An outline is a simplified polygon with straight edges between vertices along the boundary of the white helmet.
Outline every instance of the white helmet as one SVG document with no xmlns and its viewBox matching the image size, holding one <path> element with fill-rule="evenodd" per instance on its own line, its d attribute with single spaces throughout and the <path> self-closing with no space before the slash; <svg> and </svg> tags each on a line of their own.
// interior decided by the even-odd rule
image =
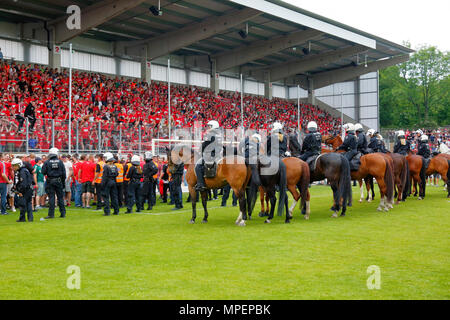
<svg viewBox="0 0 450 320">
<path fill-rule="evenodd" d="M 133 155 L 131 159 L 131 163 L 134 165 L 140 165 L 140 157 L 137 155 Z"/>
<path fill-rule="evenodd" d="M 103 155 L 103 156 L 106 162 L 113 161 L 114 159 L 114 157 L 112 153 L 108 152 Z"/>
<path fill-rule="evenodd" d="M 363 127 L 362 124 L 358 123 L 356 125 L 355 123 L 355 127 L 354 125 L 356 131 L 363 131 Z"/>
<path fill-rule="evenodd" d="M 380 134 L 378 134 L 378 136 L 379 140 L 383 141 L 384 140 L 382 135 Z"/>
<path fill-rule="evenodd" d="M 404 137 L 405 136 L 405 132 L 402 130 L 396 132 L 397 134 L 397 136 L 403 136 Z"/>
<path fill-rule="evenodd" d="M 416 132 L 416 134 L 424 135 L 422 134 L 424 134 L 422 130 L 420 129 L 419 128 Z"/>
<path fill-rule="evenodd" d="M 355 126 L 353 124 L 349 123 L 345 125 L 344 126 L 347 132 L 355 131 Z"/>
<path fill-rule="evenodd" d="M 254 138 L 258 140 L 258 143 L 260 143 L 262 139 L 261 135 L 254 133 L 256 134 L 254 134 L 250 137 L 253 139 Z"/>
<path fill-rule="evenodd" d="M 368 131 L 368 135 L 372 135 L 372 137 L 375 133 L 376 132 L 375 129 L 369 129 Z"/>
<path fill-rule="evenodd" d="M 420 139 L 422 142 L 428 141 L 428 136 L 426 135 L 422 135 Z"/>
<path fill-rule="evenodd" d="M 283 125 L 279 122 L 277 122 L 273 123 L 273 124 L 271 132 L 278 131 L 276 130 L 281 130 L 283 129 Z"/>
<path fill-rule="evenodd" d="M 207 125 L 208 127 L 209 125 L 210 129 L 218 129 L 220 126 L 218 122 L 214 120 L 212 120 L 208 122 Z"/>
<path fill-rule="evenodd" d="M 307 129 L 311 131 L 312 130 L 317 130 L 318 128 L 318 126 L 316 122 L 314 121 L 310 121 L 307 125 Z"/>
<path fill-rule="evenodd" d="M 349 125 L 353 126 L 353 124 L 351 123 L 347 123 L 343 125 L 343 127 L 345 130 L 349 130 L 347 129 L 351 126 Z"/>
<path fill-rule="evenodd" d="M 53 155 L 58 156 L 59 150 L 56 148 L 54 147 L 49 150 L 49 155 Z"/>
<path fill-rule="evenodd" d="M 18 158 L 14 158 L 11 163 L 12 167 L 14 165 L 19 165 L 20 168 L 23 164 L 22 160 Z"/>
<path fill-rule="evenodd" d="M 151 160 L 153 157 L 152 153 L 150 151 L 146 151 L 148 152 L 145 152 L 144 157 L 145 160 Z"/>
</svg>

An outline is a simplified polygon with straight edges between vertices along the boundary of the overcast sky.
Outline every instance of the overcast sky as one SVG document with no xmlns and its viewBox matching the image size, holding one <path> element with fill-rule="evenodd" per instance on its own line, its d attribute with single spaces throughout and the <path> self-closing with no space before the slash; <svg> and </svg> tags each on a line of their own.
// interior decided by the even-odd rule
<svg viewBox="0 0 450 320">
<path fill-rule="evenodd" d="M 405 41 L 410 41 L 413 49 L 422 44 L 436 45 L 442 51 L 446 50 L 450 52 L 450 0 L 374 0 L 370 1 L 352 0 L 283 0 L 292 4 L 309 11 L 337 21 L 396 43 L 401 44 Z"/>
</svg>

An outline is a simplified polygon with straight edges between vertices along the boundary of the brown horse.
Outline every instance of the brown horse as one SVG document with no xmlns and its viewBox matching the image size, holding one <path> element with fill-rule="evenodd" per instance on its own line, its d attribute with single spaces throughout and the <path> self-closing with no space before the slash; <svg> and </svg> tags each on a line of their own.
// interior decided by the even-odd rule
<svg viewBox="0 0 450 320">
<path fill-rule="evenodd" d="M 410 151 L 406 157 L 408 162 L 410 171 L 411 179 L 411 185 L 413 185 L 413 190 L 414 196 L 417 196 L 417 183 L 419 186 L 419 200 L 421 200 L 425 197 L 426 179 L 425 166 L 425 162 L 422 156 L 416 155 Z"/>
<path fill-rule="evenodd" d="M 290 218 L 292 218 L 294 209 L 301 196 L 302 199 L 301 208 L 306 220 L 308 220 L 310 216 L 310 194 L 308 189 L 310 176 L 309 167 L 307 163 L 296 157 L 289 157 L 282 160 L 286 166 L 287 187 L 295 200 L 289 209 Z M 269 198 L 264 191 L 264 187 L 259 187 L 261 207 L 260 217 L 269 216 Z M 266 202 L 266 206 L 264 206 L 264 201 Z"/>
<path fill-rule="evenodd" d="M 244 226 L 247 219 L 247 205 L 245 195 L 245 190 L 251 175 L 251 170 L 246 165 L 243 157 L 233 155 L 224 157 L 218 161 L 216 175 L 214 178 L 205 178 L 205 183 L 208 189 L 215 189 L 222 188 L 228 184 L 233 190 L 239 201 L 240 212 L 236 222 L 237 225 Z M 195 223 L 196 215 L 196 199 L 197 193 L 194 188 L 197 182 L 197 178 L 195 172 L 195 159 L 197 159 L 195 152 L 186 146 L 177 146 L 172 150 L 166 149 L 168 160 L 168 169 L 170 173 L 173 169 L 175 165 L 184 162 L 187 168 L 186 177 L 192 205 L 192 217 L 190 221 L 191 224 Z M 203 223 L 208 222 L 207 199 L 207 190 L 201 193 L 204 214 Z"/>
<path fill-rule="evenodd" d="M 360 201 L 361 203 L 364 196 L 363 191 L 362 179 L 366 179 L 366 186 L 369 191 L 370 183 L 367 183 L 373 176 L 376 180 L 380 190 L 380 204 L 378 208 L 379 212 L 383 210 L 387 211 L 393 207 L 394 182 L 393 163 L 392 159 L 384 156 L 384 154 L 377 153 L 363 155 L 360 159 L 361 163 L 359 167 L 358 171 L 351 171 L 351 176 L 352 180 L 358 180 L 361 192 L 361 197 Z M 342 144 L 342 140 L 340 136 L 330 137 L 332 136 L 324 136 L 322 139 L 324 143 L 332 145 L 335 151 Z M 345 151 L 338 151 L 338 153 L 342 153 Z"/>
<path fill-rule="evenodd" d="M 447 197 L 450 198 L 450 155 L 444 154 L 438 154 L 431 159 L 427 169 L 426 172 L 426 176 L 429 176 L 436 173 L 440 174 L 446 185 L 448 194 Z"/>
</svg>

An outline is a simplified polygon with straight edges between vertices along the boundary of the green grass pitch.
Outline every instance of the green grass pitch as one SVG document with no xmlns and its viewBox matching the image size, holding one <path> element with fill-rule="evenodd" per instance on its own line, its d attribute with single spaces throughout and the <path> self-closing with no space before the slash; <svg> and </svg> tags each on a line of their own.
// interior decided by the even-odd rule
<svg viewBox="0 0 450 320">
<path fill-rule="evenodd" d="M 259 203 L 253 218 L 244 228 L 234 225 L 239 210 L 231 205 L 231 198 L 227 208 L 219 208 L 220 200 L 207 202 L 210 208 L 209 224 L 202 224 L 203 211 L 200 203 L 196 225 L 187 224 L 191 216 L 190 203 L 184 203 L 184 211 L 172 212 L 170 206 L 158 203 L 154 210 L 125 216 L 123 208 L 119 216 L 104 217 L 100 211 L 69 208 L 66 219 L 40 221 L 47 213 L 47 209 L 37 212 L 33 223 L 16 223 L 18 213 L 0 217 L 0 299 L 450 299 L 450 203 L 442 187 L 427 187 L 427 196 L 422 202 L 413 197 L 387 213 L 376 211 L 379 201 L 378 186 L 375 202 L 359 204 L 358 188 L 354 188 L 354 204 L 345 218 L 332 219 L 330 209 L 332 196 L 330 187 L 314 186 L 311 190 L 311 219 L 305 222 L 297 206 L 292 223 L 285 225 L 283 217 L 275 217 L 272 224 L 265 224 L 257 215 Z M 77 265 L 81 272 L 81 289 L 73 290 L 67 289 L 67 267 Z M 366 283 L 369 276 L 366 269 L 373 264 L 380 268 L 381 289 L 369 290 Z"/>
</svg>

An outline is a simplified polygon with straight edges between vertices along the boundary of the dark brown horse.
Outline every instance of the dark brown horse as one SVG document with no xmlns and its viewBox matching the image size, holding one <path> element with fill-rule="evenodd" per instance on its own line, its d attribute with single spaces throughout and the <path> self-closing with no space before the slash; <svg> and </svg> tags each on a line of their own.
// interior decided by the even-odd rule
<svg viewBox="0 0 450 320">
<path fill-rule="evenodd" d="M 367 183 L 373 176 L 376 180 L 380 190 L 380 204 L 378 208 L 379 211 L 385 210 L 386 211 L 393 207 L 394 183 L 393 162 L 390 157 L 385 157 L 385 155 L 380 153 L 376 153 L 372 154 L 368 154 L 361 156 L 360 160 L 361 162 L 358 171 L 351 171 L 351 176 L 352 180 L 358 180 L 361 192 L 361 196 L 360 203 L 364 197 L 363 190 L 362 180 L 366 178 L 366 186 L 369 191 L 370 183 Z M 340 136 L 333 137 L 329 136 L 325 136 L 321 139 L 327 144 L 332 145 L 335 151 L 342 143 L 342 140 Z M 343 153 L 345 151 L 338 151 L 339 153 Z"/>
<path fill-rule="evenodd" d="M 436 173 L 440 174 L 446 185 L 448 194 L 447 197 L 450 198 L 450 155 L 444 154 L 438 154 L 431 159 L 427 169 L 426 172 L 426 176 L 429 176 Z"/>
<path fill-rule="evenodd" d="M 205 183 L 208 189 L 215 189 L 222 188 L 228 184 L 233 190 L 239 201 L 240 212 L 236 222 L 237 225 L 244 226 L 247 219 L 247 205 L 245 195 L 245 189 L 250 179 L 251 173 L 250 169 L 245 164 L 244 157 L 234 156 L 227 156 L 218 161 L 216 175 L 214 178 L 205 178 Z M 170 173 L 173 169 L 175 164 L 184 162 L 187 170 L 186 175 L 192 206 L 192 217 L 190 221 L 191 224 L 195 223 L 196 215 L 196 201 L 197 193 L 194 188 L 197 182 L 197 178 L 195 172 L 195 152 L 186 146 L 177 146 L 172 150 L 166 149 L 168 160 L 168 169 Z M 207 199 L 207 190 L 201 193 L 204 214 L 203 223 L 208 222 Z"/>
<path fill-rule="evenodd" d="M 414 196 L 417 196 L 417 185 L 419 185 L 419 200 L 421 200 L 425 197 L 426 181 L 425 162 L 422 156 L 416 155 L 410 151 L 406 157 L 409 166 L 411 178 L 411 185 L 413 185 L 413 190 Z"/>
</svg>

